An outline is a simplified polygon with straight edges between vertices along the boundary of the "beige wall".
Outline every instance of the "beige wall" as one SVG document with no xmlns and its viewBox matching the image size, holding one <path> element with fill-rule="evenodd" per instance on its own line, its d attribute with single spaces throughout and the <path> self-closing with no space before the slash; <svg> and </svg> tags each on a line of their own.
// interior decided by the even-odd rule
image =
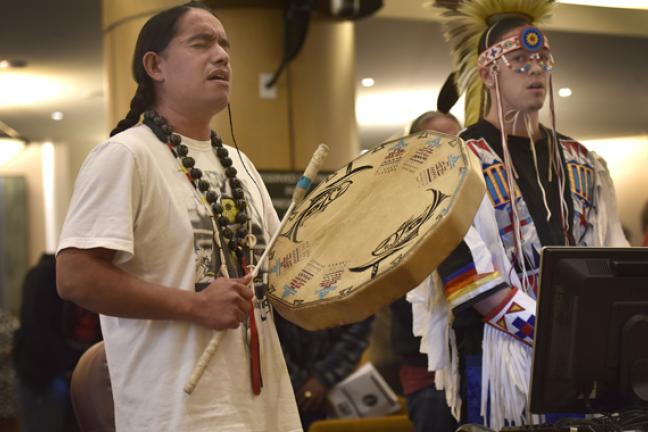
<svg viewBox="0 0 648 432">
<path fill-rule="evenodd" d="M 640 245 L 643 237 L 640 221 L 640 215 L 643 207 L 648 201 L 648 135 L 643 136 L 586 141 L 584 143 L 587 147 L 601 155 L 606 161 L 615 186 L 619 209 L 619 214 L 622 222 L 631 232 L 632 236 L 630 240 L 632 244 L 636 246 Z"/>
<path fill-rule="evenodd" d="M 35 265 L 40 256 L 45 250 L 46 245 L 45 234 L 45 225 L 44 204 L 41 149 L 40 145 L 32 143 L 26 146 L 24 150 L 13 159 L 6 164 L 0 167 L 0 176 L 22 176 L 26 179 L 28 190 L 27 203 L 28 201 L 28 224 L 29 228 L 28 235 L 28 261 L 30 266 Z"/>
<path fill-rule="evenodd" d="M 39 143 L 31 143 L 13 159 L 6 164 L 0 167 L 0 176 L 22 176 L 26 178 L 28 189 L 28 223 L 29 229 L 28 238 L 29 266 L 36 264 L 41 254 L 45 252 L 54 253 L 61 227 L 67 212 L 71 191 L 68 150 L 66 144 L 53 144 L 53 157 L 50 161 L 44 158 L 43 144 Z M 48 198 L 51 203 L 50 208 L 46 209 L 45 190 L 50 192 L 52 196 Z M 47 169 L 43 165 L 44 161 L 50 165 L 49 175 Z"/>
</svg>

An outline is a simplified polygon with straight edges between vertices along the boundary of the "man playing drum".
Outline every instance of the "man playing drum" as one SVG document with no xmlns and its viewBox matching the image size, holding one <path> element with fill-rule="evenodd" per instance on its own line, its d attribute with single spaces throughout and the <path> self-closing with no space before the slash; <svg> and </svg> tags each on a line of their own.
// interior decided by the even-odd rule
<svg viewBox="0 0 648 432">
<path fill-rule="evenodd" d="M 59 246 L 57 264 L 58 287 L 60 295 L 100 314 L 115 405 L 116 429 L 122 431 L 301 431 L 295 400 L 270 311 L 253 302 L 245 273 L 255 262 L 279 222 L 264 185 L 251 162 L 243 155 L 229 158 L 229 149 L 209 127 L 212 117 L 228 105 L 231 73 L 228 38 L 220 21 L 201 2 L 192 2 L 160 12 L 149 20 L 139 34 L 132 67 L 138 86 L 127 117 L 118 124 L 109 140 L 93 149 L 81 168 Z M 195 393 L 187 397 L 182 391 L 191 371 L 214 331 L 225 332 Z"/>
<path fill-rule="evenodd" d="M 531 421 L 526 414 L 541 247 L 546 245 L 627 246 L 617 214 L 614 189 L 604 161 L 577 142 L 556 132 L 554 127 L 551 73 L 554 63 L 549 43 L 544 33 L 532 24 L 549 13 L 552 0 L 473 0 L 450 6 L 446 14 L 446 33 L 453 46 L 456 84 L 460 93 L 467 92 L 467 128 L 460 135 L 479 159 L 487 189 L 486 196 L 465 239 L 438 268 L 438 273 L 429 278 L 407 297 L 413 303 L 414 326 L 423 338 L 421 349 L 428 354 L 428 369 L 436 371 L 436 385 L 446 389 L 446 396 L 456 418 L 465 423 L 485 423 L 498 430 L 506 424 L 522 424 Z M 548 94 L 550 98 L 552 129 L 540 124 L 538 116 Z"/>
</svg>

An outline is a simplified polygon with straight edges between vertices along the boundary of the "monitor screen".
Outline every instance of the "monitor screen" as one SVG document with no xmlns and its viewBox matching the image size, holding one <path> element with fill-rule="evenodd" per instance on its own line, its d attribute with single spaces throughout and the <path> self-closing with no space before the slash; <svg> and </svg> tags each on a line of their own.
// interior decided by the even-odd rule
<svg viewBox="0 0 648 432">
<path fill-rule="evenodd" d="M 534 348 L 530 402 L 531 412 L 538 414 L 565 412 L 596 412 L 622 410 L 648 400 L 648 248 L 608 248 L 548 247 L 542 251 L 539 296 L 537 306 L 537 321 Z"/>
</svg>

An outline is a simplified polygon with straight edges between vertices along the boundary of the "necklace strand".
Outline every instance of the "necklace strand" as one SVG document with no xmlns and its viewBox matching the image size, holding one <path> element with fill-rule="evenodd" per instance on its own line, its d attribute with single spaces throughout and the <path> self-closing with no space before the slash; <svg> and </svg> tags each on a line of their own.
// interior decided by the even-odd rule
<svg viewBox="0 0 648 432">
<path fill-rule="evenodd" d="M 209 211 L 213 226 L 215 243 L 221 252 L 221 272 L 224 276 L 229 277 L 220 237 L 226 240 L 228 249 L 240 259 L 248 249 L 251 257 L 256 243 L 256 238 L 251 232 L 251 222 L 246 212 L 248 207 L 241 181 L 237 177 L 237 171 L 227 149 L 223 145 L 222 140 L 213 130 L 211 134 L 211 143 L 212 149 L 222 165 L 231 188 L 234 204 L 237 210 L 236 216 L 232 218 L 224 214 L 226 209 L 222 203 L 222 197 L 203 176 L 203 171 L 196 167 L 194 158 L 189 155 L 189 148 L 182 143 L 182 137 L 178 134 L 174 133 L 172 128 L 164 118 L 153 111 L 145 111 L 144 116 L 144 122 L 162 142 L 166 143 L 174 157 L 178 160 L 181 169 L 198 193 L 202 202 Z M 239 227 L 235 232 L 228 225 L 238 223 Z"/>
</svg>

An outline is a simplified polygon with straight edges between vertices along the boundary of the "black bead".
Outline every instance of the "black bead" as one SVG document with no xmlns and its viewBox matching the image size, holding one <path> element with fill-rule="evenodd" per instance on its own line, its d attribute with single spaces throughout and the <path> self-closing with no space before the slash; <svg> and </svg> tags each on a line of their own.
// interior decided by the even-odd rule
<svg viewBox="0 0 648 432">
<path fill-rule="evenodd" d="M 170 125 L 166 124 L 163 124 L 161 127 L 162 131 L 166 134 L 170 134 L 174 131 L 173 130 Z"/>
<path fill-rule="evenodd" d="M 210 188 L 210 183 L 204 180 L 200 180 L 198 183 L 198 187 L 201 192 L 205 192 L 209 190 Z"/>
<path fill-rule="evenodd" d="M 238 199 L 240 200 L 236 200 L 236 205 L 239 211 L 243 211 L 245 210 L 247 206 L 247 202 L 243 199 Z"/>
<path fill-rule="evenodd" d="M 247 222 L 248 220 L 247 215 L 243 212 L 239 212 L 236 217 L 236 221 L 240 224 L 243 224 Z"/>
<path fill-rule="evenodd" d="M 193 180 L 197 180 L 201 178 L 202 176 L 202 172 L 200 169 L 196 168 L 192 168 L 188 171 L 190 175 Z"/>
<path fill-rule="evenodd" d="M 160 126 L 165 123 L 165 120 L 161 117 L 159 115 L 155 115 L 153 118 L 154 123 L 159 126 Z"/>
<path fill-rule="evenodd" d="M 227 168 L 231 166 L 233 162 L 231 158 L 227 157 L 224 157 L 220 159 L 220 161 L 223 167 Z"/>
<path fill-rule="evenodd" d="M 218 219 L 218 224 L 222 227 L 226 227 L 229 223 L 229 222 L 228 218 L 224 216 L 220 216 Z"/>
<path fill-rule="evenodd" d="M 243 257 L 244 256 L 244 252 L 243 248 L 239 247 L 234 250 L 234 251 L 236 255 L 239 259 Z"/>
<path fill-rule="evenodd" d="M 211 204 L 215 203 L 218 199 L 219 197 L 217 193 L 215 191 L 211 190 L 206 193 L 206 198 L 207 202 Z"/>
<path fill-rule="evenodd" d="M 222 139 L 212 131 L 211 139 L 211 143 L 213 147 L 222 148 Z"/>
<path fill-rule="evenodd" d="M 233 178 L 234 177 L 237 175 L 237 170 L 233 166 L 229 166 L 231 167 L 226 168 L 225 172 L 227 177 Z"/>
<path fill-rule="evenodd" d="M 237 248 L 237 242 L 233 239 L 228 242 L 228 247 L 229 245 L 230 250 L 235 251 Z"/>
<path fill-rule="evenodd" d="M 242 227 L 237 230 L 237 237 L 240 239 L 244 239 L 248 232 L 246 228 L 244 227 Z"/>
<path fill-rule="evenodd" d="M 184 157 L 182 160 L 182 164 L 184 167 L 189 169 L 194 167 L 195 165 L 195 160 L 191 157 Z"/>
<path fill-rule="evenodd" d="M 222 229 L 222 236 L 228 240 L 232 238 L 233 234 L 232 230 L 230 228 L 226 227 Z"/>
<path fill-rule="evenodd" d="M 155 112 L 151 110 L 148 110 L 144 112 L 144 118 L 147 119 L 151 120 L 152 119 L 155 117 Z"/>
<path fill-rule="evenodd" d="M 182 144 L 178 146 L 176 150 L 178 154 L 178 156 L 183 157 L 187 155 L 188 153 L 188 147 Z"/>
<path fill-rule="evenodd" d="M 179 135 L 175 134 L 171 134 L 170 137 L 170 144 L 175 147 L 176 146 L 180 145 L 181 141 L 181 137 Z"/>
<path fill-rule="evenodd" d="M 213 203 L 212 206 L 212 210 L 215 216 L 216 215 L 221 215 L 223 211 L 223 208 L 221 204 L 217 203 Z"/>
<path fill-rule="evenodd" d="M 221 148 L 217 148 L 216 153 L 219 158 L 223 158 L 228 156 L 229 154 L 227 149 L 223 147 L 219 147 Z"/>
<path fill-rule="evenodd" d="M 233 193 L 234 198 L 238 200 L 239 199 L 243 199 L 244 197 L 244 193 L 243 189 L 239 188 L 235 188 L 232 193 Z"/>
<path fill-rule="evenodd" d="M 241 187 L 241 183 L 239 179 L 235 178 L 230 178 L 230 185 L 232 189 L 240 188 Z"/>
</svg>

